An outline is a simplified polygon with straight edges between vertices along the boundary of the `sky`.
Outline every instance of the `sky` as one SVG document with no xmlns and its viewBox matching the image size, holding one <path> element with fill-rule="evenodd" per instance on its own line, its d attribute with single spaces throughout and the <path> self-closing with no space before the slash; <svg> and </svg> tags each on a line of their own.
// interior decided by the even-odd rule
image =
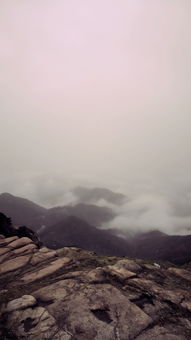
<svg viewBox="0 0 191 340">
<path fill-rule="evenodd" d="M 182 217 L 178 224 L 183 225 L 182 219 L 188 218 L 186 225 L 191 225 L 191 95 L 191 4 L 190 0 L 36 0 L 18 0 L 14 1 L 0 0 L 0 135 L 0 192 L 7 191 L 32 198 L 41 203 L 47 203 L 45 197 L 58 192 L 64 188 L 81 184 L 89 186 L 105 186 L 125 193 L 140 206 L 148 205 L 152 212 L 144 223 L 152 225 L 155 220 L 157 225 L 164 225 L 172 231 L 175 227 L 174 216 Z M 136 209 L 132 207 L 135 217 L 130 223 L 142 223 L 144 216 L 139 217 Z M 128 208 L 124 215 L 130 214 Z"/>
</svg>

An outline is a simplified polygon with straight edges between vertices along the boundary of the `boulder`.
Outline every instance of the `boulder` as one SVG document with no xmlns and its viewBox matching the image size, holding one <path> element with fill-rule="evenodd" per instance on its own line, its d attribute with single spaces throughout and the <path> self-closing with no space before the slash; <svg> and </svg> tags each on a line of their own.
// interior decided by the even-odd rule
<svg viewBox="0 0 191 340">
<path fill-rule="evenodd" d="M 27 307 L 31 307 L 35 305 L 36 304 L 36 300 L 33 296 L 29 295 L 23 295 L 22 297 L 11 301 L 7 304 L 4 308 L 3 312 L 7 312 L 8 313 L 12 312 L 16 310 L 26 309 Z"/>
<path fill-rule="evenodd" d="M 117 265 L 111 265 L 113 266 L 108 266 L 104 268 L 104 273 L 120 281 L 124 281 L 130 278 L 135 277 L 136 277 L 136 274 L 122 267 L 118 267 Z"/>
<path fill-rule="evenodd" d="M 137 273 L 141 271 L 141 266 L 134 261 L 133 260 L 125 259 L 124 260 L 120 260 L 116 262 L 115 267 L 121 269 L 127 270 L 131 272 Z"/>
</svg>

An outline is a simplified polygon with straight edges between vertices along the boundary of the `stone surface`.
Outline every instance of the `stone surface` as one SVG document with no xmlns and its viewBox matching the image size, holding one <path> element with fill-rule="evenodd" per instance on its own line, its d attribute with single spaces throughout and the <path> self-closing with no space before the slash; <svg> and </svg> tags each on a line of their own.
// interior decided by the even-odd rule
<svg viewBox="0 0 191 340">
<path fill-rule="evenodd" d="M 19 248 L 12 250 L 13 253 L 17 255 L 19 254 L 23 254 L 24 252 L 24 254 L 33 253 L 37 248 L 38 247 L 34 244 L 32 243 L 30 244 L 29 244 L 20 248 Z"/>
<path fill-rule="evenodd" d="M 45 248 L 37 249 L 33 242 L 20 239 L 1 239 L 0 250 L 2 250 L 0 257 L 0 339 L 53 340 L 134 340 L 191 340 L 191 295 L 190 266 L 186 269 L 174 267 L 167 269 L 148 264 L 141 260 L 119 259 L 115 257 L 99 256 L 92 252 L 72 247 L 68 247 L 55 251 Z M 4 250 L 8 248 L 8 253 Z"/>
<path fill-rule="evenodd" d="M 184 293 L 186 292 L 179 290 L 171 290 L 165 289 L 167 290 L 161 290 L 159 294 L 159 295 L 161 298 L 161 299 L 169 301 L 175 304 L 180 304 L 183 299 L 185 298 L 185 294 Z"/>
<path fill-rule="evenodd" d="M 163 327 L 155 326 L 155 327 L 147 331 L 146 331 L 141 335 L 136 338 L 136 340 L 155 340 L 153 339 L 160 340 L 185 340 L 188 339 L 184 336 L 180 334 L 177 335 L 176 332 L 177 331 L 169 330 Z"/>
<path fill-rule="evenodd" d="M 37 299 L 40 299 L 40 301 L 46 304 L 47 302 L 51 301 L 51 305 L 50 310 L 51 311 L 53 312 L 52 308 L 53 308 L 52 304 L 57 300 L 61 301 L 62 300 L 69 294 L 70 290 L 74 288 L 75 284 L 75 281 L 71 280 L 61 280 L 53 284 L 51 284 L 38 290 L 33 292 L 33 296 Z"/>
<path fill-rule="evenodd" d="M 39 249 L 39 253 L 45 253 L 50 251 L 51 250 L 46 247 L 43 247 Z"/>
<path fill-rule="evenodd" d="M 50 315 L 46 309 L 42 307 L 37 307 L 33 309 L 32 308 L 28 308 L 24 310 L 18 310 L 13 312 L 9 314 L 8 318 L 8 322 L 11 328 L 14 332 L 18 338 L 36 340 L 47 339 L 58 339 L 67 340 L 71 339 L 71 336 L 57 326 L 54 317 Z"/>
<path fill-rule="evenodd" d="M 56 251 L 49 251 L 47 252 L 37 252 L 33 257 L 31 260 L 31 264 L 33 264 L 34 265 L 47 260 L 50 259 L 51 259 L 57 256 L 57 255 Z"/>
<path fill-rule="evenodd" d="M 116 268 L 127 270 L 131 272 L 137 273 L 141 270 L 141 266 L 134 261 L 132 260 L 125 259 L 123 260 L 119 260 L 115 265 Z"/>
<path fill-rule="evenodd" d="M 11 256 L 12 255 L 11 252 L 7 252 L 6 254 L 0 256 L 0 264 L 9 259 Z"/>
<path fill-rule="evenodd" d="M 156 267 L 154 265 L 148 264 L 144 264 L 144 268 L 151 270 L 156 270 Z"/>
<path fill-rule="evenodd" d="M 18 240 L 18 237 L 16 236 L 12 236 L 14 237 L 3 238 L 5 239 L 0 239 L 0 247 L 3 246 L 5 246 L 10 243 L 16 240 Z"/>
<path fill-rule="evenodd" d="M 0 274 L 1 274 L 13 271 L 19 269 L 23 267 L 29 262 L 30 256 L 19 256 L 21 257 L 17 257 L 10 260 L 5 261 L 5 262 L 0 265 Z"/>
<path fill-rule="evenodd" d="M 83 280 L 86 282 L 98 283 L 106 281 L 106 273 L 104 269 L 100 267 L 98 267 L 94 269 L 85 274 Z"/>
<path fill-rule="evenodd" d="M 117 265 L 112 265 L 114 266 L 109 266 L 104 270 L 105 272 L 106 273 L 111 276 L 121 281 L 127 280 L 129 278 L 135 277 L 136 275 L 136 274 L 122 267 L 118 267 Z"/>
<path fill-rule="evenodd" d="M 24 295 L 20 298 L 16 299 L 9 302 L 3 312 L 12 312 L 16 310 L 25 309 L 25 308 L 34 306 L 36 304 L 36 300 L 33 296 L 29 295 Z"/>
<path fill-rule="evenodd" d="M 45 268 L 39 270 L 25 275 L 21 278 L 21 282 L 26 284 L 43 278 L 47 276 L 52 274 L 58 270 L 62 268 L 71 261 L 69 258 L 64 257 L 64 258 L 51 262 L 51 264 L 46 266 Z"/>
<path fill-rule="evenodd" d="M 20 238 L 10 243 L 9 242 L 9 247 L 15 249 L 15 248 L 19 248 L 27 245 L 32 243 L 32 240 L 30 238 L 26 237 L 21 237 L 23 238 Z"/>
<path fill-rule="evenodd" d="M 168 271 L 176 275 L 181 277 L 182 278 L 186 280 L 191 281 L 191 272 L 188 271 L 188 270 L 177 268 L 169 268 Z"/>
<path fill-rule="evenodd" d="M 0 256 L 4 255 L 5 254 L 10 251 L 10 248 L 6 247 L 1 247 L 0 250 Z"/>
<path fill-rule="evenodd" d="M 115 330 L 117 326 L 120 331 L 120 339 L 129 339 L 135 337 L 141 330 L 146 328 L 152 322 L 151 318 L 135 305 L 116 288 L 106 284 L 93 286 L 75 283 L 73 280 L 65 280 L 57 284 L 57 283 L 48 288 L 41 289 L 40 291 L 34 292 L 34 296 L 45 302 L 52 302 L 47 305 L 48 311 L 63 323 L 71 324 L 71 333 L 75 333 L 78 328 L 80 332 L 79 339 L 113 339 L 115 335 Z M 60 315 L 60 310 L 62 310 L 62 315 Z"/>
<path fill-rule="evenodd" d="M 191 313 L 191 300 L 187 300 L 189 301 L 183 301 L 181 304 L 182 307 L 188 309 Z"/>
</svg>

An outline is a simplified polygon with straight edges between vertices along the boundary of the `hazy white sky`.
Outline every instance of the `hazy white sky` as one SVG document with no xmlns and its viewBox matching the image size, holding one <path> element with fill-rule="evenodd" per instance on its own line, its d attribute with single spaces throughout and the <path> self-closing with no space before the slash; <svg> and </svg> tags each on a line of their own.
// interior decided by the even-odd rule
<svg viewBox="0 0 191 340">
<path fill-rule="evenodd" d="M 188 178 L 190 184 L 191 162 L 191 150 L 190 146 L 191 128 L 191 0 L 185 0 L 17 0 L 11 1 L 1 0 L 0 6 L 0 156 L 1 183 L 18 176 L 28 177 L 38 174 L 46 176 L 58 173 L 66 179 L 76 178 L 99 183 L 120 183 L 120 187 L 141 181 L 143 187 L 153 183 L 160 190 L 166 189 L 166 183 L 171 182 L 175 188 Z"/>
</svg>

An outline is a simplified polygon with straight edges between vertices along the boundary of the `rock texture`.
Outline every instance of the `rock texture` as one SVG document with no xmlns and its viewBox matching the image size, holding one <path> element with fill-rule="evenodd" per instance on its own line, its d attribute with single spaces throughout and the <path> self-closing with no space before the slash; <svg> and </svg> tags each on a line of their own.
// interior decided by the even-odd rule
<svg viewBox="0 0 191 340">
<path fill-rule="evenodd" d="M 0 339 L 8 340 L 13 339 L 41 340 L 45 339 L 66 340 L 130 340 L 134 339 L 141 340 L 182 340 L 191 339 L 191 269 L 190 265 L 180 268 L 163 264 L 146 263 L 140 260 L 133 260 L 126 258 L 99 256 L 92 252 L 72 247 L 68 247 L 54 251 L 44 247 L 40 249 L 28 238 L 5 238 L 0 234 Z"/>
</svg>

